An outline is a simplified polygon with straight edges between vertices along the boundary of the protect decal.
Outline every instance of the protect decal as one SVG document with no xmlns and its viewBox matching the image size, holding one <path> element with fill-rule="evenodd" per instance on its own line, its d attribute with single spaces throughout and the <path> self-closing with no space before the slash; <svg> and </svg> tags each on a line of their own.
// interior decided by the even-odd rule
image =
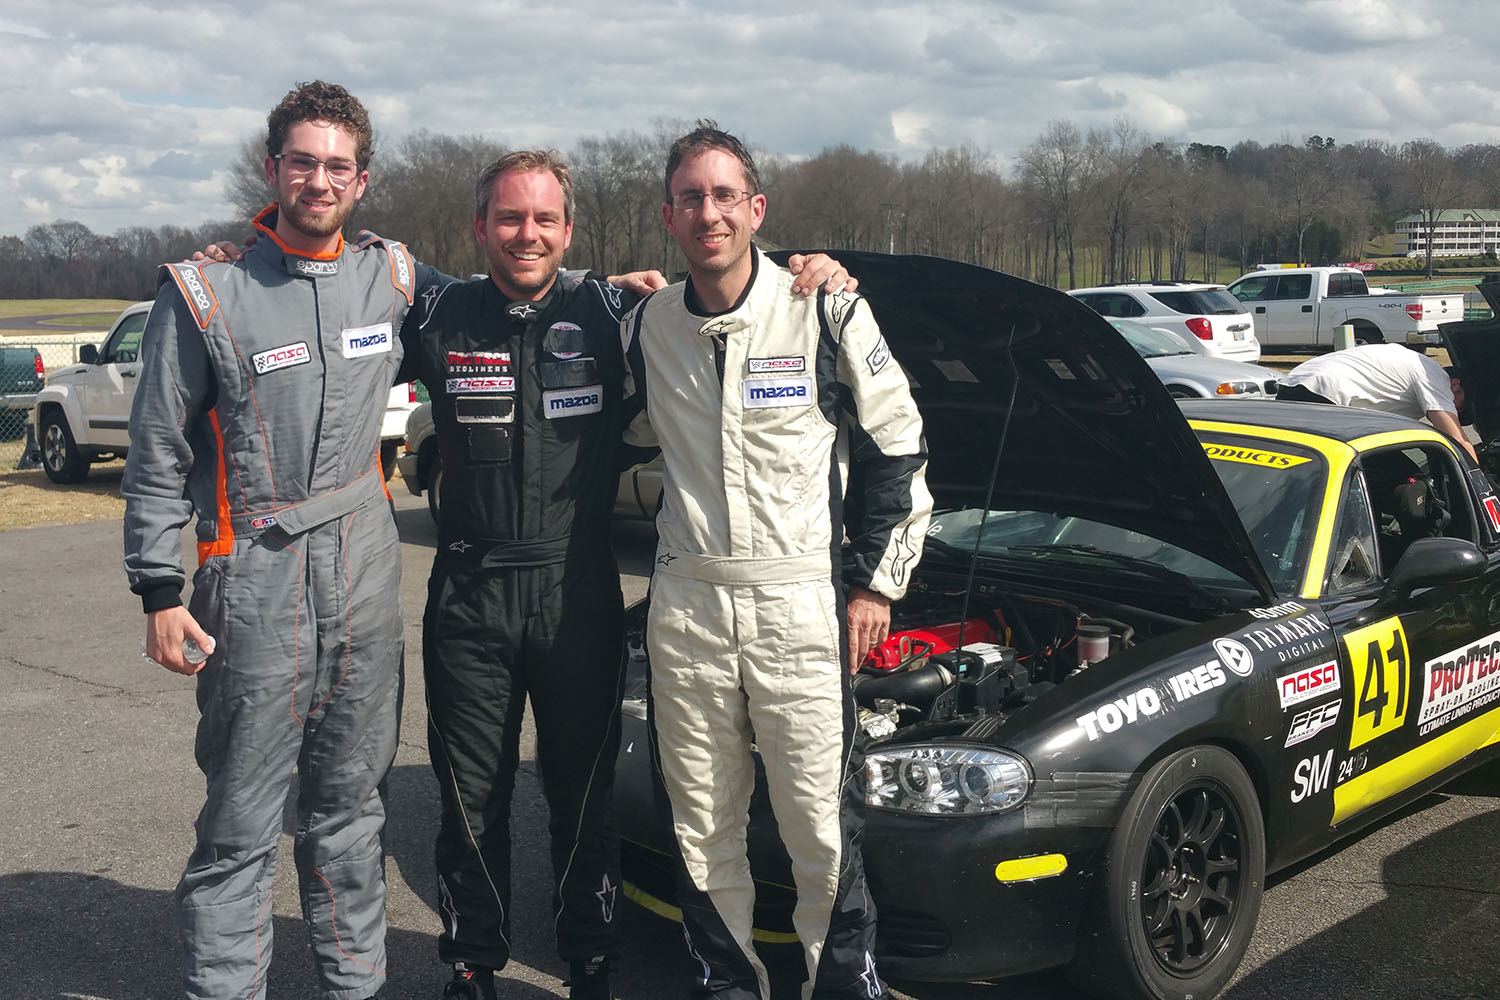
<svg viewBox="0 0 1500 1000">
<path fill-rule="evenodd" d="M 1500 700 L 1500 632 L 1495 632 L 1461 648 L 1447 652 L 1425 664 L 1421 707 L 1418 716 L 1419 734 L 1424 735 L 1467 716 Z"/>
<path fill-rule="evenodd" d="M 508 370 L 511 363 L 511 355 L 507 352 L 479 351 L 449 351 L 446 355 L 446 363 L 449 374 L 454 375 L 479 374 L 503 374 Z"/>
<path fill-rule="evenodd" d="M 1266 450 L 1209 443 L 1203 443 L 1202 447 L 1209 458 L 1278 469 L 1290 468 L 1311 461 L 1309 457 L 1291 455 Z"/>
<path fill-rule="evenodd" d="M 1351 665 L 1352 692 L 1354 704 L 1348 749 L 1352 750 L 1400 728 L 1405 720 L 1410 701 L 1408 644 L 1399 617 L 1392 617 L 1347 633 L 1344 641 Z"/>
</svg>

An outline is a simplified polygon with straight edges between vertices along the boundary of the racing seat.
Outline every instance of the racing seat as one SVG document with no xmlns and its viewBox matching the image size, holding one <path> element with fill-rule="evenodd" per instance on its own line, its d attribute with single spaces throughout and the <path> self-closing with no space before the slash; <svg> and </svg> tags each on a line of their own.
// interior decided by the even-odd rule
<svg viewBox="0 0 1500 1000">
<path fill-rule="evenodd" d="M 1417 539 L 1442 536 L 1453 518 L 1439 495 L 1432 481 L 1411 458 L 1399 451 L 1372 456 L 1364 466 L 1378 517 L 1381 558 L 1385 572 L 1389 573 L 1409 545 Z"/>
</svg>

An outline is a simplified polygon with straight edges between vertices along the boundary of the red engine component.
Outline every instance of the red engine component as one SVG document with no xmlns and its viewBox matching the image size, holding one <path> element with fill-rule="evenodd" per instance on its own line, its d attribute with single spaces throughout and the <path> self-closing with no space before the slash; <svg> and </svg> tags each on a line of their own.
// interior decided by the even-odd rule
<svg viewBox="0 0 1500 1000">
<path fill-rule="evenodd" d="M 962 624 L 957 622 L 918 629 L 902 630 L 891 635 L 868 654 L 861 665 L 861 670 L 880 671 L 894 670 L 909 660 L 952 650 L 958 641 L 961 624 L 964 643 L 998 643 L 999 639 L 993 628 L 983 619 L 971 618 Z"/>
</svg>

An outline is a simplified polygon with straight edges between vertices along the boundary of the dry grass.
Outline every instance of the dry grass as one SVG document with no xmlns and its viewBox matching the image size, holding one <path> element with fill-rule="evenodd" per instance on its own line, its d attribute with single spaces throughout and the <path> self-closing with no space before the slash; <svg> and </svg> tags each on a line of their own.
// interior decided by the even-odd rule
<svg viewBox="0 0 1500 1000">
<path fill-rule="evenodd" d="M 20 528 L 61 525 L 100 520 L 121 519 L 124 512 L 124 502 L 120 492 L 123 461 L 114 461 L 92 465 L 88 476 L 82 483 L 64 486 L 52 483 L 41 469 L 0 472 L 0 532 Z"/>
<path fill-rule="evenodd" d="M 0 318 L 48 315 L 79 314 L 101 314 L 109 316 L 111 321 L 121 311 L 135 300 L 97 299 L 0 299 Z"/>
</svg>

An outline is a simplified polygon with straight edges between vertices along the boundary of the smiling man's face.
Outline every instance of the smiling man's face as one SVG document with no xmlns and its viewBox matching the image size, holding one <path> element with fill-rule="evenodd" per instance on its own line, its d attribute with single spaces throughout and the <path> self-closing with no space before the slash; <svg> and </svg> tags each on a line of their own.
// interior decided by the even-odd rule
<svg viewBox="0 0 1500 1000">
<path fill-rule="evenodd" d="M 572 222 L 566 217 L 565 198 L 556 176 L 547 169 L 517 169 L 504 171 L 495 178 L 485 217 L 475 219 L 475 237 L 485 249 L 490 263 L 490 277 L 508 298 L 518 300 L 539 299 L 549 290 L 571 240 Z"/>
</svg>

